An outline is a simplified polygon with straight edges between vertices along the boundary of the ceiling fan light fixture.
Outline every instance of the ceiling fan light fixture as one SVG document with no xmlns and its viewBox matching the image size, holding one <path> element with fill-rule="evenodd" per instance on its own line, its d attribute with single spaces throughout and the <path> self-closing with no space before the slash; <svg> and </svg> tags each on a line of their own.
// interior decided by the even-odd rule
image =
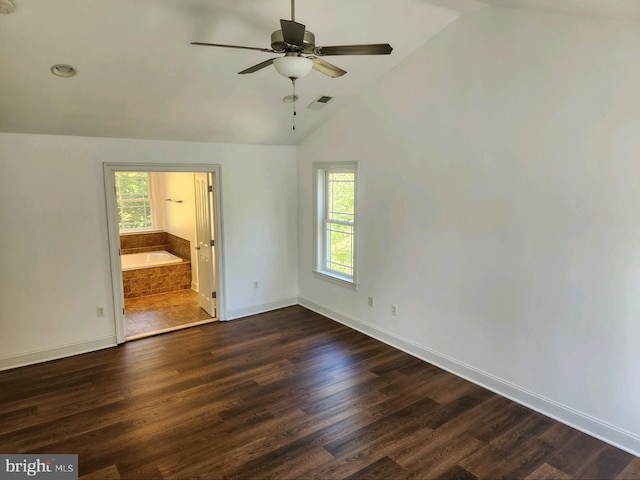
<svg viewBox="0 0 640 480">
<path fill-rule="evenodd" d="M 296 79 L 304 77 L 312 70 L 313 66 L 312 60 L 301 56 L 288 55 L 286 56 L 274 59 L 273 64 L 277 72 L 284 77 L 291 79 Z"/>
<path fill-rule="evenodd" d="M 13 1 L 11 0 L 0 0 L 0 14 L 8 14 L 12 13 L 15 9 L 15 5 Z"/>
</svg>

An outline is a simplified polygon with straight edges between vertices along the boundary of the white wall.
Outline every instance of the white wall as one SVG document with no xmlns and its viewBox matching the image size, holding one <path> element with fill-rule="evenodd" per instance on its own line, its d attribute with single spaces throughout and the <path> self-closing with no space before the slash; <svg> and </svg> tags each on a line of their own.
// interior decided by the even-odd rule
<svg viewBox="0 0 640 480">
<path fill-rule="evenodd" d="M 296 160 L 294 147 L 251 146 L 16 134 L 0 133 L 0 338 L 0 369 L 53 357 L 110 345 L 115 341 L 102 162 L 221 164 L 221 171 L 226 270 L 226 305 L 228 318 L 236 318 L 238 312 L 258 311 L 275 305 L 295 303 L 297 294 Z M 96 318 L 96 306 L 105 306 L 105 318 Z M 262 279 L 261 288 L 253 289 L 253 279 Z"/>
<path fill-rule="evenodd" d="M 640 216 L 640 26 L 636 24 L 513 10 L 487 8 L 458 20 L 298 146 L 300 302 L 393 343 L 630 450 L 640 453 Z M 354 292 L 312 277 L 312 161 L 360 161 L 361 191 L 360 291 Z M 398 317 L 390 316 L 391 303 L 399 304 Z M 376 308 L 368 307 L 367 296 L 375 296 Z"/>
<path fill-rule="evenodd" d="M 164 172 L 160 174 L 163 180 L 164 196 L 162 200 L 164 210 L 165 226 L 165 230 L 169 233 L 189 241 L 192 248 L 191 252 L 192 276 L 192 286 L 197 290 L 197 257 L 194 253 L 194 249 L 197 244 L 196 239 L 196 228 L 194 173 L 178 172 Z M 165 201 L 170 198 L 173 201 Z"/>
</svg>

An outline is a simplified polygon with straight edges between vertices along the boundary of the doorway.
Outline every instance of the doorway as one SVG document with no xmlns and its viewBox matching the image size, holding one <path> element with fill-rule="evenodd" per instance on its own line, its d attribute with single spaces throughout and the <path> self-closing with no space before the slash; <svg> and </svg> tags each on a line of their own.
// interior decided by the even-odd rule
<svg viewBox="0 0 640 480">
<path fill-rule="evenodd" d="M 134 164 L 104 163 L 104 170 L 116 331 L 118 343 L 178 329 L 224 319 L 224 280 L 223 276 L 220 165 Z M 155 207 L 150 209 L 160 213 L 143 225 L 151 232 L 119 230 L 125 226 L 122 219 L 127 217 L 123 201 L 121 177 L 143 177 L 149 175 L 149 190 L 153 192 Z M 182 188 L 176 194 L 176 182 L 182 182 Z M 191 189 L 183 187 L 186 179 L 190 180 Z M 188 217 L 194 217 L 190 224 Z"/>
</svg>

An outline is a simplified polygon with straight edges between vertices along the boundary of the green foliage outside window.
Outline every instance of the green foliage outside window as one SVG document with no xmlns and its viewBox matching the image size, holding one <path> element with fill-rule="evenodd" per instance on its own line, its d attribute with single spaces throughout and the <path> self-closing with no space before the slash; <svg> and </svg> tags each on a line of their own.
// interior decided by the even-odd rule
<svg viewBox="0 0 640 480">
<path fill-rule="evenodd" d="M 146 229 L 153 228 L 153 218 L 151 208 L 151 200 L 149 180 L 149 174 L 146 172 L 116 172 L 115 176 L 116 184 L 116 194 L 118 218 L 120 230 L 127 230 Z"/>
<path fill-rule="evenodd" d="M 355 204 L 355 175 L 352 171 L 348 173 L 328 172 L 327 177 L 327 223 L 326 227 L 327 243 L 327 269 L 353 276 L 354 264 L 354 226 Z"/>
</svg>

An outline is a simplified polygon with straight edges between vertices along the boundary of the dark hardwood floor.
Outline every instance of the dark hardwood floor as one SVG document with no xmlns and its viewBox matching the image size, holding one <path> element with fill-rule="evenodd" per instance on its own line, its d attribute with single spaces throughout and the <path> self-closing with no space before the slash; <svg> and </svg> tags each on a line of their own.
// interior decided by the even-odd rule
<svg viewBox="0 0 640 480">
<path fill-rule="evenodd" d="M 552 420 L 301 307 L 292 307 L 227 323 L 213 323 L 129 343 L 119 347 L 0 373 L 0 453 L 78 453 L 82 479 L 215 479 L 222 478 L 363 479 L 570 479 L 640 479 L 640 459 Z"/>
</svg>

